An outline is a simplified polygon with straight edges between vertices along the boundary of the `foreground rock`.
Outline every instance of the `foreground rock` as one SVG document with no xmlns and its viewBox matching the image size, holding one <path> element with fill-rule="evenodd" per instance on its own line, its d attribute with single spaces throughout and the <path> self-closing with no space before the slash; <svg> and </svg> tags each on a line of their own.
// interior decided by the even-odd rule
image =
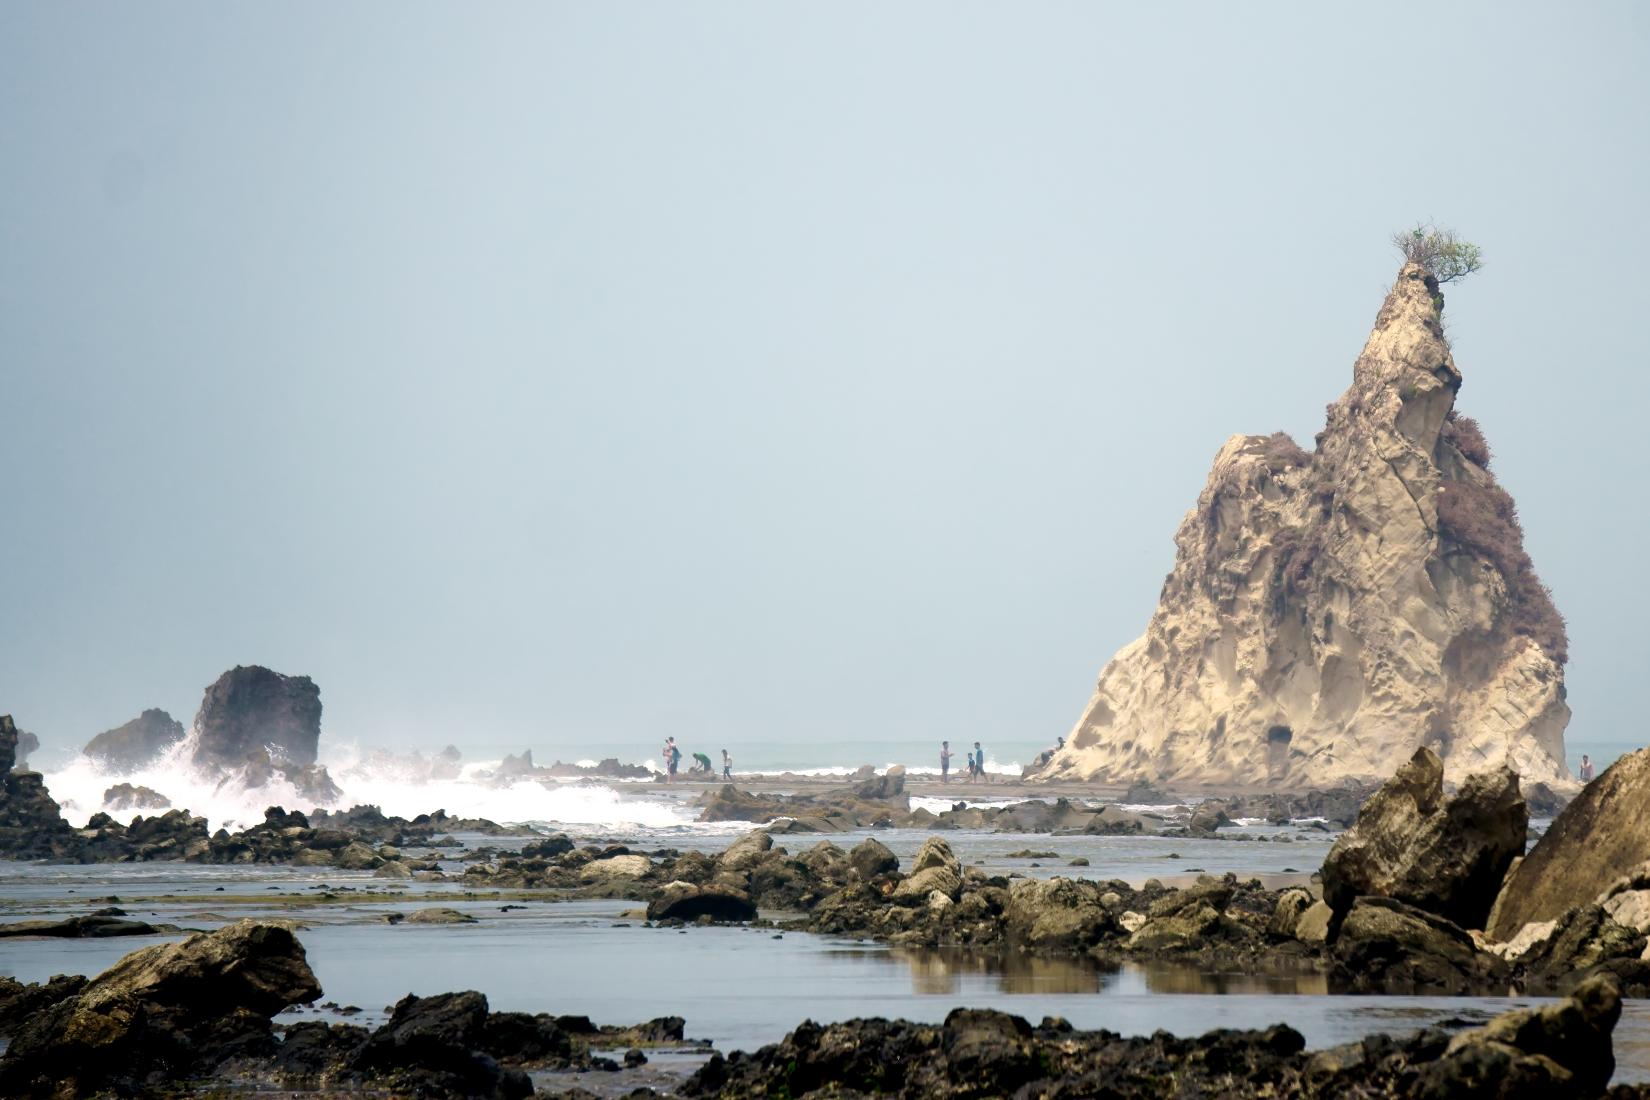
<svg viewBox="0 0 1650 1100">
<path fill-rule="evenodd" d="M 194 723 L 198 741 L 193 752 L 196 764 L 223 772 L 244 766 L 256 751 L 264 751 L 281 763 L 299 767 L 316 764 L 322 710 L 318 688 L 308 676 L 286 676 L 260 666 L 239 666 L 225 673 L 207 688 Z"/>
<path fill-rule="evenodd" d="M 109 771 L 124 774 L 149 766 L 159 760 L 162 755 L 185 737 L 184 727 L 164 710 L 152 707 L 124 724 L 96 735 L 82 750 L 84 754 Z"/>
<path fill-rule="evenodd" d="M 1527 924 L 1557 919 L 1576 904 L 1590 901 L 1605 892 L 1617 878 L 1650 858 L 1650 748 L 1622 756 L 1573 800 L 1505 881 L 1487 931 L 1499 940 L 1511 939 Z"/>
<path fill-rule="evenodd" d="M 592 1054 L 592 1048 L 683 1045 L 683 1020 L 665 1016 L 634 1027 L 596 1027 L 587 1018 L 490 1012 L 486 998 L 476 991 L 404 998 L 394 1006 L 390 1020 L 376 1031 L 345 1024 L 299 1023 L 279 1034 L 270 1019 L 288 1006 L 315 1000 L 321 992 L 298 941 L 286 927 L 243 920 L 220 931 L 134 952 L 92 981 L 62 977 L 31 987 L 0 977 L 0 1033 L 11 1040 L 0 1060 L 0 1096 L 51 1097 L 112 1094 L 124 1096 L 284 1091 L 480 1097 L 514 1100 L 534 1091 L 521 1066 L 561 1069 L 617 1069 L 617 1064 Z"/>
<path fill-rule="evenodd" d="M 219 931 L 135 952 L 77 991 L 22 1023 L 0 1060 L 0 1096 L 88 1095 L 106 1089 L 123 1094 L 158 1091 L 184 1079 L 211 1075 L 232 1058 L 273 1055 L 277 1046 L 269 1018 L 289 1005 L 310 1002 L 322 992 L 295 937 L 284 927 L 243 921 Z"/>
<path fill-rule="evenodd" d="M 1259 1031 L 1218 1031 L 1186 1040 L 1160 1032 L 1148 1038 L 1125 1038 L 1107 1031 L 1077 1031 L 1062 1019 L 1048 1018 L 1036 1026 L 1021 1018 L 990 1010 L 956 1009 L 938 1026 L 898 1020 L 861 1019 L 822 1026 L 807 1021 L 781 1041 L 751 1054 L 716 1055 L 683 1085 L 684 1095 L 716 1098 L 878 1096 L 933 1097 L 1143 1098 L 1217 1096 L 1234 1100 L 1252 1097 L 1415 1097 L 1427 1100 L 1586 1097 L 1602 1096 L 1614 1067 L 1610 1036 L 1622 1007 L 1615 986 L 1598 978 L 1558 1005 L 1504 1014 L 1483 1027 L 1451 1036 L 1434 1028 L 1402 1041 L 1380 1035 L 1322 1052 L 1306 1052 L 1302 1035 L 1284 1024 Z M 1617 1091 L 1618 1097 L 1650 1094 L 1643 1088 Z"/>
<path fill-rule="evenodd" d="M 1398 899 L 1467 928 L 1483 928 L 1495 895 L 1512 862 L 1525 851 L 1528 811 L 1519 791 L 1518 776 L 1505 768 L 1468 778 L 1454 797 L 1443 796 L 1444 764 L 1432 750 L 1422 747 L 1363 807 L 1354 826 L 1337 840 L 1322 868 L 1324 898 L 1337 913 L 1346 913 L 1360 894 Z"/>
<path fill-rule="evenodd" d="M 1513 502 L 1489 471 L 1489 452 L 1475 424 L 1453 411 L 1461 378 L 1442 330 L 1439 286 L 1420 266 L 1402 269 L 1377 318 L 1346 393 L 1329 407 L 1327 422 L 1310 454 L 1284 435 L 1234 437 L 1221 448 L 1199 499 L 1176 533 L 1176 560 L 1145 635 L 1118 652 L 1100 673 L 1095 692 L 1066 742 L 1040 774 L 1047 778 L 1328 786 L 1344 778 L 1375 780 L 1391 775 L 1419 743 L 1435 747 L 1451 780 L 1506 762 L 1529 782 L 1574 788 L 1564 761 L 1566 635 L 1563 622 L 1525 552 Z"/>
</svg>

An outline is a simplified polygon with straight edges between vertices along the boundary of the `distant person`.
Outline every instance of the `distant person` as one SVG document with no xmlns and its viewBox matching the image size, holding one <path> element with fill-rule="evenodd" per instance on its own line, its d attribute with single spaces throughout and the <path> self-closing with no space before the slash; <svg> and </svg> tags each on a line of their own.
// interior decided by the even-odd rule
<svg viewBox="0 0 1650 1100">
<path fill-rule="evenodd" d="M 1587 783 L 1593 781 L 1595 774 L 1595 768 L 1588 755 L 1583 753 L 1578 774 L 1580 781 Z"/>
<path fill-rule="evenodd" d="M 966 756 L 966 774 L 970 783 L 974 782 L 977 777 L 977 764 L 973 750 L 968 750 Z"/>
<path fill-rule="evenodd" d="M 712 763 L 710 757 L 702 752 L 696 752 L 692 754 L 696 766 L 691 770 L 697 774 L 702 774 L 708 776 L 712 774 Z"/>
<path fill-rule="evenodd" d="M 974 744 L 975 775 L 976 779 L 986 779 L 985 766 L 985 761 L 986 757 L 980 742 L 977 740 Z"/>
<path fill-rule="evenodd" d="M 942 745 L 940 755 L 940 762 L 942 783 L 948 783 L 948 776 L 950 764 L 953 754 L 949 747 L 949 741 L 942 741 Z"/>
<path fill-rule="evenodd" d="M 732 762 L 731 757 L 727 749 L 721 750 L 722 764 L 722 777 L 726 780 L 731 781 L 733 777 L 731 772 Z"/>
<path fill-rule="evenodd" d="M 667 782 L 674 782 L 677 775 L 681 753 L 675 742 L 674 736 L 669 736 L 666 740 L 662 752 L 667 773 Z"/>
</svg>

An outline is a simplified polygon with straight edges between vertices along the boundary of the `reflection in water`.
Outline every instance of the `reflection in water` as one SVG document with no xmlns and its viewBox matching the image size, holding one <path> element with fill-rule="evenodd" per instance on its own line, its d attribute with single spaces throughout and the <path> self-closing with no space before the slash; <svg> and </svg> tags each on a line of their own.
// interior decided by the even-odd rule
<svg viewBox="0 0 1650 1100">
<path fill-rule="evenodd" d="M 965 976 L 983 975 L 995 978 L 995 988 L 1001 992 L 1015 994 L 1084 994 L 1101 992 L 1104 974 L 1093 961 L 1082 958 L 1044 958 L 1016 954 L 990 955 L 947 949 L 893 948 L 885 957 L 910 969 L 913 992 L 919 995 L 955 996 Z"/>
<path fill-rule="evenodd" d="M 988 979 L 984 984 L 994 992 L 1028 995 L 1067 994 L 1099 994 L 1125 996 L 1148 994 L 1248 995 L 1255 994 L 1323 995 L 1329 992 L 1326 976 L 1307 966 L 1251 975 L 1212 973 L 1193 966 L 1161 962 L 1124 964 L 1120 969 L 1107 969 L 1087 957 L 1036 957 L 1018 954 L 1001 955 L 953 949 L 892 948 L 885 951 L 856 952 L 860 957 L 885 961 L 909 969 L 913 994 L 925 996 L 955 996 L 962 990 L 966 979 Z"/>
</svg>

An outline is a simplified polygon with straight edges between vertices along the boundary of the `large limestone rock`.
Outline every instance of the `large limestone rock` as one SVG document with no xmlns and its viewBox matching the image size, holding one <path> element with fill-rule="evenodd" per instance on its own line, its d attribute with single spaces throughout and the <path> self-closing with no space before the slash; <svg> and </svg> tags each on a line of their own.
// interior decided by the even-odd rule
<svg viewBox="0 0 1650 1100">
<path fill-rule="evenodd" d="M 185 729 L 164 710 L 153 708 L 142 711 L 140 716 L 122 725 L 98 734 L 83 748 L 83 753 L 109 770 L 123 774 L 143 768 L 157 761 L 165 751 L 184 738 Z"/>
<path fill-rule="evenodd" d="M 1443 788 L 1444 765 L 1436 754 L 1424 747 L 1367 801 L 1352 828 L 1337 840 L 1322 868 L 1324 898 L 1338 913 L 1349 910 L 1357 896 L 1368 895 L 1398 899 L 1468 928 L 1483 928 L 1497 892 L 1513 861 L 1523 853 L 1527 840 L 1528 815 L 1516 775 L 1506 768 L 1469 777 L 1455 796 L 1445 799 Z"/>
<path fill-rule="evenodd" d="M 1487 930 L 1496 939 L 1509 940 L 1527 923 L 1554 920 L 1573 907 L 1588 903 L 1607 891 L 1619 877 L 1650 858 L 1650 748 L 1624 756 L 1584 789 L 1554 821 L 1546 833 L 1508 877 L 1495 906 Z"/>
<path fill-rule="evenodd" d="M 264 750 L 281 762 L 299 767 L 316 763 L 322 709 L 317 685 L 307 676 L 287 676 L 259 666 L 236 666 L 207 688 L 194 724 L 198 742 L 193 753 L 198 764 L 221 769 L 241 767 L 259 750 Z"/>
<path fill-rule="evenodd" d="M 1436 750 L 1451 781 L 1506 763 L 1526 780 L 1574 789 L 1563 760 L 1566 643 L 1563 622 L 1524 551 L 1512 501 L 1488 472 L 1488 449 L 1473 422 L 1453 415 L 1460 376 L 1443 335 L 1438 287 L 1417 265 L 1406 265 L 1386 299 L 1345 394 L 1334 403 L 1312 454 L 1283 435 L 1234 437 L 1219 451 L 1204 491 L 1176 534 L 1177 557 L 1145 635 L 1120 651 L 1101 673 L 1093 696 L 1061 750 L 1055 753 L 1038 778 L 1328 785 L 1347 778 L 1377 781 L 1391 775 L 1420 744 Z"/>
</svg>

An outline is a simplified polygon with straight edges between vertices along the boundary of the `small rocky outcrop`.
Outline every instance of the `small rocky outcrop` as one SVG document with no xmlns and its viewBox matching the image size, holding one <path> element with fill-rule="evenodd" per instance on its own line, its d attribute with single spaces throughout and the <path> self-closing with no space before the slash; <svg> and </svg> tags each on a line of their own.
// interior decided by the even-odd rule
<svg viewBox="0 0 1650 1100">
<path fill-rule="evenodd" d="M 1337 840 L 1322 868 L 1324 899 L 1339 913 L 1345 913 L 1361 895 L 1398 899 L 1468 928 L 1483 928 L 1496 893 L 1511 864 L 1526 848 L 1528 817 L 1516 774 L 1505 768 L 1468 777 L 1454 797 L 1444 796 L 1444 763 L 1424 746 L 1365 803 L 1353 826 Z"/>
<path fill-rule="evenodd" d="M 1574 789 L 1564 761 L 1566 638 L 1564 624 L 1525 551 L 1513 501 L 1489 471 L 1490 454 L 1476 425 L 1454 411 L 1461 378 L 1442 329 L 1439 285 L 1419 265 L 1403 267 L 1354 366 L 1352 385 L 1328 410 L 1326 425 L 1309 453 L 1285 435 L 1233 437 L 1221 448 L 1202 494 L 1175 534 L 1176 558 L 1146 633 L 1110 660 L 1066 743 L 1034 778 L 1329 786 L 1343 779 L 1376 780 L 1389 775 L 1421 744 L 1438 752 L 1449 780 L 1505 763 L 1530 782 Z"/>
<path fill-rule="evenodd" d="M 1650 858 L 1650 748 L 1624 755 L 1573 799 L 1508 877 L 1495 903 L 1487 931 L 1498 940 L 1510 940 L 1526 924 L 1557 919 L 1573 906 L 1593 900 L 1608 889 L 1617 878 Z"/>
<path fill-rule="evenodd" d="M 23 859 L 55 859 L 74 847 L 74 832 L 62 818 L 59 805 L 50 796 L 39 773 L 13 770 L 18 758 L 18 749 L 22 736 L 11 715 L 0 715 L 0 858 Z"/>
<path fill-rule="evenodd" d="M 287 676 L 260 666 L 239 666 L 223 674 L 207 688 L 193 726 L 198 739 L 193 758 L 199 765 L 223 772 L 241 767 L 260 749 L 283 763 L 299 767 L 316 764 L 322 709 L 317 685 L 307 676 Z"/>
<path fill-rule="evenodd" d="M 146 786 L 122 783 L 106 788 L 102 802 L 105 811 L 115 812 L 131 810 L 164 810 L 171 807 L 171 802 L 168 797 Z"/>
<path fill-rule="evenodd" d="M 1001 1012 L 957 1008 L 939 1025 L 861 1018 L 824 1026 L 806 1021 L 777 1044 L 727 1058 L 715 1054 L 680 1090 L 687 1096 L 737 1100 L 773 1096 L 1036 1097 L 1059 1100 L 1101 1096 L 1116 1100 L 1217 1095 L 1232 1100 L 1287 1096 L 1313 1100 L 1348 1097 L 1413 1097 L 1422 1100 L 1526 1100 L 1601 1096 L 1614 1069 L 1610 1038 L 1621 1011 L 1620 995 L 1608 980 L 1595 978 L 1559 1004 L 1504 1014 L 1483 1027 L 1452 1035 L 1432 1028 L 1404 1040 L 1378 1035 L 1324 1052 L 1306 1052 L 1303 1036 L 1284 1024 L 1257 1031 L 1220 1030 L 1197 1038 L 1177 1038 L 1165 1032 L 1130 1039 L 1108 1031 L 1079 1031 L 1057 1017 L 1035 1024 Z"/>
<path fill-rule="evenodd" d="M 145 948 L 130 955 L 73 994 L 42 1011 L 17 1029 L 0 1062 L 0 1094 L 11 1096 L 89 1095 L 106 1090 L 126 1095 L 157 1091 L 183 1079 L 210 1075 L 232 1058 L 272 1055 L 277 1048 L 270 1017 L 290 1005 L 312 1001 L 322 992 L 293 933 L 281 926 L 244 920 L 214 933 L 200 933 L 180 943 Z"/>
<path fill-rule="evenodd" d="M 118 774 L 126 774 L 154 764 L 162 755 L 185 737 L 185 728 L 162 709 L 145 709 L 137 718 L 94 736 L 81 751 L 102 767 Z"/>
</svg>

